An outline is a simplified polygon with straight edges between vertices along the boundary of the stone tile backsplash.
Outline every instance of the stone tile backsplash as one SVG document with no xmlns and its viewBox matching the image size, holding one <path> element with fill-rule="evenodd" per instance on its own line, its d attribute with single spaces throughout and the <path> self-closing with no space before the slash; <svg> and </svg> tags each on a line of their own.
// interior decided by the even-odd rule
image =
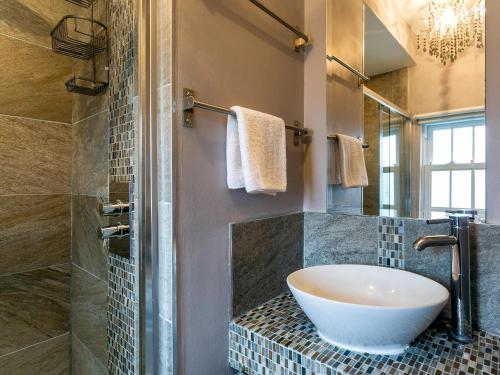
<svg viewBox="0 0 500 375">
<path fill-rule="evenodd" d="M 377 265 L 377 228 L 378 222 L 376 217 L 348 215 L 334 215 L 319 213 L 305 213 L 304 224 L 304 266 L 308 267 L 317 265 L 351 263 L 371 265 Z"/>
<path fill-rule="evenodd" d="M 231 271 L 233 294 L 232 308 L 233 316 L 237 316 L 287 290 L 286 275 L 303 267 L 303 231 L 304 216 L 301 212 L 287 215 L 234 224 L 230 225 L 232 267 Z"/>
<path fill-rule="evenodd" d="M 450 251 L 445 248 L 429 248 L 420 252 L 413 250 L 413 242 L 418 238 L 425 235 L 448 234 L 448 224 L 428 225 L 425 220 L 411 219 L 398 219 L 370 216 L 316 213 L 303 213 L 303 236 L 298 235 L 301 214 L 293 214 L 232 225 L 232 274 L 233 316 L 237 316 L 287 290 L 285 277 L 295 269 L 326 264 L 357 264 L 378 265 L 398 268 L 423 275 L 449 287 L 451 270 Z M 499 286 L 500 246 L 500 225 L 471 224 L 471 272 L 473 307 L 473 320 L 479 329 L 500 335 L 500 292 Z M 449 317 L 449 310 L 445 309 L 444 315 Z M 300 253 L 304 257 L 299 261 Z"/>
</svg>

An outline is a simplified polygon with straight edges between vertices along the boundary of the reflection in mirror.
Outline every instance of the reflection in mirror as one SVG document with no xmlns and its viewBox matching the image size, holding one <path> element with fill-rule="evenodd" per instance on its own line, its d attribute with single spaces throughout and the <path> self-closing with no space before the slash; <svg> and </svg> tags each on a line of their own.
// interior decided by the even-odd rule
<svg viewBox="0 0 500 375">
<path fill-rule="evenodd" d="M 481 1 L 464 1 L 463 6 L 470 11 L 471 18 L 481 16 L 469 33 L 475 38 L 471 42 L 457 40 L 457 51 L 451 50 L 451 54 L 436 53 L 436 47 L 431 57 L 430 52 L 429 37 L 426 33 L 429 27 L 429 13 L 431 4 L 429 0 L 405 1 L 384 1 L 384 7 L 372 9 L 365 4 L 364 25 L 364 71 L 371 79 L 363 86 L 364 100 L 364 140 L 371 146 L 365 152 L 369 185 L 362 190 L 362 214 L 373 215 L 436 218 L 446 217 L 448 211 L 467 210 L 475 211 L 477 220 L 484 220 L 486 213 L 485 190 L 485 122 L 484 107 L 485 85 L 484 58 L 485 54 L 481 31 L 485 19 Z M 452 3 L 457 1 L 440 0 L 439 4 Z M 452 20 L 450 25 L 458 25 L 459 19 Z M 439 36 L 433 35 L 434 44 Z"/>
</svg>

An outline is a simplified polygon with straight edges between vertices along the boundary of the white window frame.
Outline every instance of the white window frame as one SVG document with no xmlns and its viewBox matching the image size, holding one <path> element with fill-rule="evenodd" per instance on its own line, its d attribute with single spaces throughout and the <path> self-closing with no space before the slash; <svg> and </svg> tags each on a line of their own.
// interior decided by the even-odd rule
<svg viewBox="0 0 500 375">
<path fill-rule="evenodd" d="M 485 126 L 485 118 L 484 113 L 479 114 L 469 115 L 465 114 L 457 118 L 456 114 L 449 116 L 443 116 L 433 121 L 429 120 L 422 124 L 423 139 L 422 152 L 421 206 L 421 211 L 422 217 L 430 218 L 433 212 L 443 212 L 443 217 L 446 210 L 467 209 L 477 210 L 479 218 L 485 218 L 486 209 L 475 209 L 475 173 L 479 170 L 485 170 L 485 162 L 457 163 L 452 161 L 447 164 L 432 164 L 433 140 L 433 131 L 441 129 L 451 129 L 451 156 L 453 159 L 453 129 L 464 127 L 474 127 Z M 455 207 L 433 207 L 431 204 L 431 175 L 433 171 L 449 171 L 450 178 L 449 189 L 449 206 L 451 206 L 452 194 L 452 171 L 471 171 L 471 208 L 463 207 L 459 208 Z M 472 155 L 475 156 L 475 137 L 476 133 L 474 128 L 473 134 L 472 147 Z"/>
</svg>

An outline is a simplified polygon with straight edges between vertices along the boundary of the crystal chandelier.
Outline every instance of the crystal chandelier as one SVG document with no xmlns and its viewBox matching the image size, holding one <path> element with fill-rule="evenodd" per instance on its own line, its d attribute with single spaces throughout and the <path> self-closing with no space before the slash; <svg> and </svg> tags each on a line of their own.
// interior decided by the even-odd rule
<svg viewBox="0 0 500 375">
<path fill-rule="evenodd" d="M 438 59 L 445 65 L 449 62 L 454 62 L 460 54 L 469 46 L 474 45 L 478 48 L 484 48 L 485 9 L 484 0 L 479 0 L 468 10 L 464 0 L 431 0 L 429 6 L 429 16 L 428 20 L 424 21 L 425 27 L 421 35 L 417 35 L 417 49 L 421 49 Z"/>
</svg>

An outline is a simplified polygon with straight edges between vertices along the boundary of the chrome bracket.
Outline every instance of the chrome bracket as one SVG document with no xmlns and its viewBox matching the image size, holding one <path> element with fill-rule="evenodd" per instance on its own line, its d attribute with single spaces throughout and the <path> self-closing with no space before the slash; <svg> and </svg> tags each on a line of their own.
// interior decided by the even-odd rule
<svg viewBox="0 0 500 375">
<path fill-rule="evenodd" d="M 193 118 L 195 102 L 194 94 L 193 90 L 192 90 L 188 88 L 184 88 L 183 93 L 183 126 L 186 127 L 191 128 L 194 126 L 193 123 Z"/>
</svg>

